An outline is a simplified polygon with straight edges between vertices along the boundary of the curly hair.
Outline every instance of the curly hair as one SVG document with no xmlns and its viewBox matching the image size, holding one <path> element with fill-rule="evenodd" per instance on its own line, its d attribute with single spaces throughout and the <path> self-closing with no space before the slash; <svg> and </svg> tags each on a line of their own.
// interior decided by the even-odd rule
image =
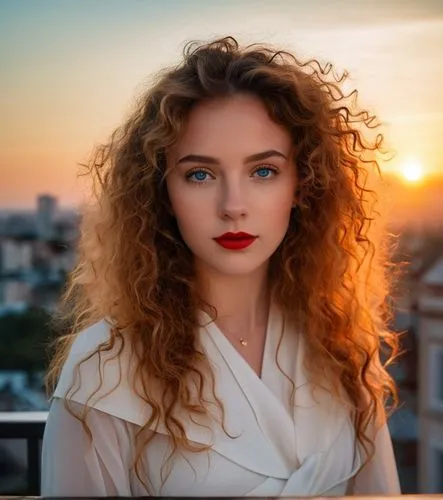
<svg viewBox="0 0 443 500">
<path fill-rule="evenodd" d="M 209 362 L 197 345 L 197 308 L 207 306 L 197 292 L 193 269 L 193 256 L 183 240 L 170 210 L 166 185 L 166 152 L 176 143 L 192 108 L 203 101 L 245 92 L 263 101 L 271 119 L 287 128 L 293 141 L 298 182 L 296 197 L 299 203 L 282 243 L 271 258 L 270 284 L 273 296 L 286 317 L 297 323 L 307 342 L 306 368 L 314 381 L 331 380 L 344 389 L 352 406 L 357 440 L 368 450 L 374 445 L 368 430 L 371 421 L 385 421 L 389 403 L 397 404 L 397 389 L 385 366 L 398 354 L 398 337 L 388 326 L 392 314 L 389 296 L 394 278 L 390 239 L 374 223 L 377 219 L 377 192 L 369 186 L 371 178 L 381 177 L 377 155 L 382 152 L 383 135 L 370 133 L 379 125 L 374 115 L 357 107 L 357 91 L 345 95 L 342 88 L 348 74 L 337 75 L 331 63 L 323 66 L 315 59 L 303 62 L 290 53 L 255 44 L 242 48 L 232 36 L 204 44 L 187 44 L 181 64 L 161 72 L 151 86 L 139 99 L 124 124 L 114 132 L 106 144 L 98 146 L 86 168 L 93 181 L 94 203 L 84 209 L 78 246 L 78 261 L 61 300 L 60 315 L 66 326 L 58 339 L 46 379 L 48 392 L 53 390 L 77 333 L 102 318 L 113 318 L 110 341 L 97 350 L 109 350 L 117 340 L 139 345 L 137 375 L 142 382 L 144 400 L 152 409 L 152 416 L 141 431 L 162 422 L 168 431 L 175 451 L 180 447 L 197 452 L 207 448 L 194 448 L 187 438 L 180 415 L 207 415 L 207 401 L 203 396 L 208 377 L 213 391 L 214 379 Z M 148 390 L 153 379 L 162 385 L 161 401 Z M 188 390 L 190 378 L 197 384 L 197 398 Z M 224 407 L 214 394 L 222 413 Z"/>
</svg>

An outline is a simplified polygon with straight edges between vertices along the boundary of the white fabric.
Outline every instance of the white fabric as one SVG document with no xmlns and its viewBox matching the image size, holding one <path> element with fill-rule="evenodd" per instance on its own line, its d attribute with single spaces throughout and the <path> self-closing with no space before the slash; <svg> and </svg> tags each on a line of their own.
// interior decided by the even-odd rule
<svg viewBox="0 0 443 500">
<path fill-rule="evenodd" d="M 169 439 L 165 428 L 160 427 L 143 456 L 151 485 L 149 492 L 137 478 L 132 467 L 135 452 L 134 435 L 150 416 L 149 408 L 130 386 L 133 365 L 128 348 L 123 351 L 117 360 L 111 360 L 118 347 L 102 356 L 100 364 L 94 356 L 80 366 L 81 383 L 76 394 L 66 394 L 73 380 L 75 365 L 109 337 L 109 325 L 105 320 L 88 328 L 77 337 L 61 375 L 51 407 L 44 435 L 42 455 L 42 496 L 138 496 L 150 494 L 160 496 L 294 496 L 368 494 L 399 494 L 400 490 L 390 437 L 386 426 L 377 434 L 375 458 L 356 476 L 364 457 L 356 443 L 348 405 L 344 401 L 335 400 L 326 389 L 316 390 L 313 395 L 302 362 L 304 354 L 303 337 L 291 328 L 286 326 L 278 358 L 280 368 L 296 382 L 295 405 L 290 405 L 291 384 L 278 368 L 275 359 L 281 328 L 281 315 L 271 307 L 261 377 L 260 379 L 213 322 L 200 329 L 200 342 L 210 360 L 216 374 L 216 393 L 224 404 L 226 429 L 233 438 L 226 435 L 220 426 L 214 424 L 209 430 L 188 419 L 184 423 L 188 438 L 197 443 L 211 445 L 211 451 L 198 453 L 182 452 L 175 457 L 170 474 L 162 486 L 161 467 L 169 451 Z M 67 396 L 79 410 L 86 404 L 92 408 L 86 420 L 94 438 L 91 446 L 80 422 L 67 411 L 62 400 Z M 99 365 L 103 381 L 101 389 L 88 401 L 99 385 Z M 209 317 L 202 313 L 202 317 L 210 321 Z"/>
</svg>

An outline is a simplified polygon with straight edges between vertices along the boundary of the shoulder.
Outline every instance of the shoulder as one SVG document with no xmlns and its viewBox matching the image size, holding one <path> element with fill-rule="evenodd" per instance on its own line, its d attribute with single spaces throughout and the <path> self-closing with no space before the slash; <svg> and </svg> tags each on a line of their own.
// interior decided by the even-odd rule
<svg viewBox="0 0 443 500">
<path fill-rule="evenodd" d="M 111 338 L 111 325 L 105 320 L 101 320 L 78 333 L 70 349 L 62 369 L 54 395 L 56 397 L 68 399 L 72 399 L 78 402 L 85 403 L 84 399 L 86 388 L 91 385 L 91 380 L 97 378 L 97 375 L 100 371 L 100 361 L 97 356 L 100 346 Z"/>
<path fill-rule="evenodd" d="M 69 371 L 72 371 L 79 364 L 91 367 L 91 363 L 88 366 L 87 362 L 93 355 L 99 351 L 101 345 L 105 343 L 111 339 L 111 331 L 112 325 L 108 321 L 103 319 L 79 332 L 76 336 L 71 346 L 67 357 L 65 361 L 58 386 L 59 389 L 61 381 L 65 381 Z"/>
<path fill-rule="evenodd" d="M 128 342 L 123 343 L 117 338 L 111 348 L 108 344 L 103 350 L 99 348 L 112 338 L 111 332 L 112 324 L 104 319 L 80 332 L 73 343 L 60 375 L 53 397 L 68 400 L 101 410 L 101 411 L 134 423 L 140 423 L 143 419 L 142 415 L 145 411 L 143 401 L 137 394 L 132 383 L 134 379 L 131 358 L 132 349 Z"/>
<path fill-rule="evenodd" d="M 108 320 L 104 319 L 93 324 L 79 333 L 76 337 L 71 347 L 69 356 L 75 356 L 88 353 L 93 352 L 104 342 L 108 341 L 111 336 L 111 324 Z"/>
</svg>

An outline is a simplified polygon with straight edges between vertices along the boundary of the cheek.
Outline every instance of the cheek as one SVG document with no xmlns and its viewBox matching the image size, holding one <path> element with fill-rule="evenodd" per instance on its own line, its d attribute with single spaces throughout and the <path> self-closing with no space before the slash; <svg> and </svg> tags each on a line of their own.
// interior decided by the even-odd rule
<svg viewBox="0 0 443 500">
<path fill-rule="evenodd" d="M 192 236 L 202 230 L 205 224 L 206 216 L 208 212 L 208 208 L 203 199 L 202 200 L 194 194 L 178 189 L 177 190 L 171 189 L 169 195 L 173 214 L 176 220 L 183 237 L 187 236 L 192 238 Z"/>
<path fill-rule="evenodd" d="M 285 185 L 284 188 L 275 191 L 271 196 L 266 199 L 262 198 L 260 205 L 260 210 L 263 218 L 265 217 L 269 224 L 279 224 L 277 225 L 285 224 L 289 219 L 294 199 L 293 189 Z"/>
<path fill-rule="evenodd" d="M 177 220 L 182 219 L 186 213 L 186 209 L 189 204 L 186 194 L 186 189 L 184 189 L 180 180 L 173 174 L 168 179 L 166 183 L 169 200 L 172 211 Z"/>
<path fill-rule="evenodd" d="M 282 240 L 287 232 L 289 227 L 292 207 L 292 198 L 285 199 L 284 197 L 281 197 L 278 202 L 266 205 L 261 213 L 261 217 L 264 231 L 268 236 L 270 244 L 279 244 Z"/>
<path fill-rule="evenodd" d="M 273 233 L 278 233 L 285 232 L 288 226 L 291 212 L 291 204 L 278 204 L 280 205 L 274 206 L 273 210 L 269 214 L 268 221 L 268 225 L 270 229 Z"/>
</svg>

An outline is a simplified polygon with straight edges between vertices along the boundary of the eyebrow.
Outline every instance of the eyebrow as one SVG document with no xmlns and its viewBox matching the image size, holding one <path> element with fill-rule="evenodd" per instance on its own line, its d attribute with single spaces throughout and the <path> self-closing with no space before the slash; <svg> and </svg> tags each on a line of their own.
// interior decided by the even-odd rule
<svg viewBox="0 0 443 500">
<path fill-rule="evenodd" d="M 183 157 L 178 160 L 176 164 L 180 164 L 188 162 L 209 164 L 214 165 L 220 165 L 221 161 L 216 158 L 202 155 L 191 154 Z M 265 160 L 272 157 L 280 157 L 287 160 L 287 157 L 282 153 L 276 150 L 268 150 L 263 152 L 253 154 L 245 158 L 245 163 Z"/>
</svg>

